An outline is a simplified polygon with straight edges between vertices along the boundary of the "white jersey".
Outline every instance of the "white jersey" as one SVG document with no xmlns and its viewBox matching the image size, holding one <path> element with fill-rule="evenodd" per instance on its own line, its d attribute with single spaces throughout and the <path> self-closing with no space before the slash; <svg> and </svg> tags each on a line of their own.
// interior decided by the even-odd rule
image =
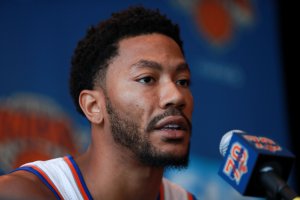
<svg viewBox="0 0 300 200">
<path fill-rule="evenodd" d="M 66 156 L 45 161 L 37 161 L 25 164 L 15 170 L 24 170 L 30 172 L 34 174 L 53 192 L 57 199 L 72 200 L 93 200 L 92 196 L 89 191 L 78 166 L 72 156 Z M 163 178 L 161 187 L 158 195 L 157 200 L 195 200 L 196 198 L 190 193 L 185 190 L 181 187 L 175 184 L 164 178 Z"/>
</svg>

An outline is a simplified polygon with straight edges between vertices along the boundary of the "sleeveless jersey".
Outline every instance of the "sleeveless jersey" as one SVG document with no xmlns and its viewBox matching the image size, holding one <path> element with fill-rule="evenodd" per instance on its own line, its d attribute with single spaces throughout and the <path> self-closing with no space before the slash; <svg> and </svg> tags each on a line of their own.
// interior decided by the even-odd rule
<svg viewBox="0 0 300 200">
<path fill-rule="evenodd" d="M 34 174 L 53 192 L 57 199 L 66 200 L 93 200 L 92 196 L 90 193 L 84 180 L 81 172 L 73 157 L 69 155 L 64 157 L 57 158 L 45 161 L 37 161 L 25 164 L 13 171 L 24 170 Z M 181 187 L 171 182 L 165 178 L 163 178 L 161 187 L 158 195 L 157 200 L 197 200 L 192 194 L 185 190 Z"/>
</svg>

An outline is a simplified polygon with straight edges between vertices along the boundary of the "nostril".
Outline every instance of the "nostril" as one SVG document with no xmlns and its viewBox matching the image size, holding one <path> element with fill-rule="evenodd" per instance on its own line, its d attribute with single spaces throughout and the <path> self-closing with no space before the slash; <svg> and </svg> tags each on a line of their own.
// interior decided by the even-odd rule
<svg viewBox="0 0 300 200">
<path fill-rule="evenodd" d="M 183 110 L 185 106 L 185 104 L 184 103 L 178 104 L 170 102 L 171 103 L 167 103 L 164 108 L 165 108 L 165 109 L 170 107 L 174 107 L 180 110 Z"/>
<path fill-rule="evenodd" d="M 182 89 L 175 83 L 171 81 L 167 83 L 166 83 L 161 87 L 160 94 L 160 104 L 162 108 L 166 108 L 172 106 L 181 109 L 185 107 L 185 101 L 186 97 L 185 97 Z"/>
</svg>

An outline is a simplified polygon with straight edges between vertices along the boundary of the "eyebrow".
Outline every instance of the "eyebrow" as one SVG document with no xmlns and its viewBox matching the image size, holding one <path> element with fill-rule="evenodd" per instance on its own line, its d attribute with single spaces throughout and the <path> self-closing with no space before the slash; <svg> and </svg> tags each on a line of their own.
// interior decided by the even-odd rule
<svg viewBox="0 0 300 200">
<path fill-rule="evenodd" d="M 144 59 L 140 60 L 132 65 L 132 67 L 143 68 L 149 68 L 154 69 L 160 71 L 164 70 L 163 69 L 162 65 L 159 63 L 155 61 L 147 60 Z M 176 66 L 176 71 L 178 72 L 182 71 L 186 71 L 186 70 L 190 72 L 190 69 L 188 64 L 184 62 Z"/>
</svg>

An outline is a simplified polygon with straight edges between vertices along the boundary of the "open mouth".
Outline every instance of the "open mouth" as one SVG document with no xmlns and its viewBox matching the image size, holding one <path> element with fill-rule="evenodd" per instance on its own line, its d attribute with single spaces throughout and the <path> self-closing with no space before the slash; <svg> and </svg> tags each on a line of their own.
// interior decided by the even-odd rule
<svg viewBox="0 0 300 200">
<path fill-rule="evenodd" d="M 154 129 L 154 130 L 159 132 L 163 137 L 163 138 L 165 141 L 176 142 L 181 142 L 185 138 L 188 133 L 190 129 L 188 124 L 185 119 L 181 116 L 169 116 L 167 117 L 166 117 L 157 123 Z"/>
<path fill-rule="evenodd" d="M 170 116 L 166 117 L 157 123 L 155 127 L 155 130 L 182 130 L 186 131 L 190 129 L 189 128 L 188 124 L 185 119 L 181 116 Z"/>
</svg>

